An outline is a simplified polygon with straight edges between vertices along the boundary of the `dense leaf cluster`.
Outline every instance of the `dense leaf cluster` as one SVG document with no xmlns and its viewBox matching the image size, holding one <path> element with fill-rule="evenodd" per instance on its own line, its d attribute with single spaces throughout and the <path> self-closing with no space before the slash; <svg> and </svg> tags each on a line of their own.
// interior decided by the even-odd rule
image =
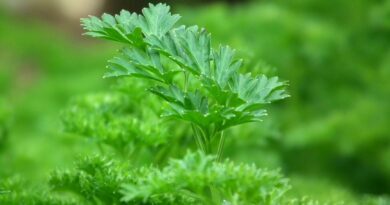
<svg viewBox="0 0 390 205">
<path fill-rule="evenodd" d="M 80 158 L 77 162 L 74 170 L 64 171 L 56 171 L 52 173 L 50 180 L 50 184 L 55 191 L 70 191 L 79 195 L 83 199 L 83 203 L 114 204 L 119 204 L 120 202 L 121 195 L 119 191 L 121 186 L 125 181 L 129 181 L 134 178 L 128 166 L 115 164 L 114 162 L 102 157 L 96 156 L 91 157 Z"/>
<path fill-rule="evenodd" d="M 145 112 L 139 107 L 141 103 L 137 102 L 125 92 L 113 91 L 109 93 L 103 93 L 91 94 L 73 99 L 69 106 L 62 113 L 62 119 L 64 131 L 83 136 L 93 140 L 98 143 L 108 145 L 123 154 L 136 151 L 145 146 L 150 147 L 157 147 L 168 142 L 169 136 L 165 127 L 162 127 L 161 122 L 156 116 L 150 112 Z"/>
<path fill-rule="evenodd" d="M 207 153 L 211 152 L 211 141 L 225 129 L 240 124 L 259 121 L 266 115 L 265 104 L 288 97 L 284 89 L 285 83 L 279 82 L 277 77 L 268 78 L 264 76 L 252 77 L 250 73 L 244 74 L 239 73 L 242 62 L 234 57 L 234 50 L 227 46 L 221 46 L 217 49 L 212 49 L 210 34 L 204 29 L 195 26 L 189 27 L 181 26 L 174 28 L 175 23 L 179 20 L 179 15 L 172 15 L 169 11 L 169 7 L 163 4 L 157 4 L 143 10 L 143 15 L 123 11 L 118 15 L 112 16 L 105 13 L 101 19 L 94 17 L 82 19 L 83 26 L 87 30 L 86 34 L 94 37 L 103 38 L 125 43 L 125 47 L 120 50 L 120 55 L 110 60 L 108 66 L 109 72 L 104 76 L 108 77 L 129 76 L 148 79 L 156 82 L 147 90 L 160 97 L 169 104 L 163 116 L 181 119 L 191 123 L 200 148 Z"/>
<path fill-rule="evenodd" d="M 87 202 L 91 202 L 107 204 L 118 204 L 122 203 L 133 204 L 218 204 L 222 201 L 226 204 L 276 204 L 283 198 L 284 194 L 289 188 L 287 181 L 276 171 L 262 170 L 253 165 L 236 164 L 227 160 L 223 163 L 215 162 L 214 157 L 199 153 L 189 153 L 182 159 L 171 159 L 168 164 L 162 169 L 154 167 L 129 168 L 129 166 L 100 157 L 89 157 L 79 160 L 74 170 L 68 171 L 54 172 L 51 177 L 50 183 L 55 190 L 70 191 L 79 195 Z"/>
<path fill-rule="evenodd" d="M 236 164 L 227 160 L 221 163 L 215 162 L 215 158 L 199 152 L 197 153 L 189 153 L 181 160 L 170 160 L 168 165 L 161 170 L 153 168 L 143 168 L 138 171 L 139 174 L 132 183 L 126 183 L 123 188 L 123 201 L 130 202 L 139 200 L 154 204 L 220 204 L 222 202 L 226 204 L 277 204 L 281 199 L 284 194 L 289 188 L 287 181 L 275 170 L 269 171 L 256 168 L 254 165 Z"/>
<path fill-rule="evenodd" d="M 47 190 L 42 190 L 42 187 L 36 188 L 31 188 L 23 181 L 17 177 L 7 179 L 0 181 L 0 204 L 9 205 L 22 205 L 20 204 L 27 205 L 77 205 L 75 198 L 71 197 L 60 197 L 52 194 Z"/>
</svg>

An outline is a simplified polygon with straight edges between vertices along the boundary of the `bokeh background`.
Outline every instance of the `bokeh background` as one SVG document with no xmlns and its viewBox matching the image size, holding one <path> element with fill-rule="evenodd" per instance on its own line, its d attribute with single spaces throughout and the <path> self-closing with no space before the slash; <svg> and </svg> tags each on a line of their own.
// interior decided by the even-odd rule
<svg viewBox="0 0 390 205">
<path fill-rule="evenodd" d="M 214 45 L 228 44 L 237 49 L 239 56 L 246 59 L 246 69 L 252 72 L 278 76 L 289 81 L 289 91 L 292 97 L 270 107 L 270 116 L 261 124 L 256 123 L 233 129 L 227 143 L 227 157 L 244 162 L 254 162 L 262 167 L 279 168 L 290 179 L 293 186 L 292 194 L 312 197 L 318 199 L 341 198 L 345 200 L 357 201 L 364 196 L 376 197 L 390 195 L 390 1 L 386 0 L 317 0 L 272 0 L 229 0 L 223 1 L 173 0 L 168 2 L 175 13 L 181 13 L 183 24 L 203 26 L 212 34 Z M 123 9 L 138 11 L 152 1 L 114 0 L 1 0 L 0 5 L 0 181 L 11 177 L 21 178 L 31 186 L 39 186 L 53 169 L 71 166 L 76 155 L 88 153 L 93 147 L 77 138 L 63 133 L 59 115 L 72 97 L 105 90 L 113 83 L 100 77 L 104 74 L 106 60 L 113 56 L 120 45 L 114 43 L 98 41 L 81 36 L 82 31 L 79 25 L 79 18 L 104 13 L 115 13 Z"/>
</svg>

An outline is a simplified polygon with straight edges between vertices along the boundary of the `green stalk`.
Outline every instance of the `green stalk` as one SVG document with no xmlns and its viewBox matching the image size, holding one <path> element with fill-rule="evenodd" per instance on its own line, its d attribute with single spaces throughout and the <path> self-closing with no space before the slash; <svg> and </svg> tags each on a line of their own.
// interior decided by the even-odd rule
<svg viewBox="0 0 390 205">
<path fill-rule="evenodd" d="M 206 151 L 205 153 L 208 154 L 212 153 L 211 152 L 210 137 L 208 137 L 206 133 L 202 128 L 198 128 L 200 134 L 203 140 L 205 145 Z"/>
<path fill-rule="evenodd" d="M 205 153 L 207 153 L 206 147 L 204 142 L 203 142 L 198 130 L 197 129 L 195 125 L 196 124 L 191 123 L 191 125 L 193 132 L 195 140 L 199 149 L 200 149 Z"/>
<path fill-rule="evenodd" d="M 217 152 L 217 162 L 220 162 L 222 158 L 223 150 L 225 142 L 225 140 L 224 131 L 221 131 L 220 134 L 220 139 Z"/>
</svg>

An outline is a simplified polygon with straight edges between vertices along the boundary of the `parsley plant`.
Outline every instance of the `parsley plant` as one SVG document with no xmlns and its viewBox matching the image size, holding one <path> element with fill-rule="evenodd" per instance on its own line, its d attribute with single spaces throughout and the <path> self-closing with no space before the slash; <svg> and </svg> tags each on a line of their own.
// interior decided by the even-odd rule
<svg viewBox="0 0 390 205">
<path fill-rule="evenodd" d="M 160 3 L 156 5 L 149 4 L 149 8 L 144 8 L 141 15 L 124 11 L 117 15 L 103 14 L 101 18 L 93 17 L 82 19 L 82 25 L 87 32 L 85 34 L 94 37 L 116 41 L 124 44 L 118 55 L 108 62 L 108 71 L 104 77 L 115 77 L 128 76 L 152 81 L 147 91 L 160 97 L 167 105 L 162 116 L 180 119 L 189 122 L 192 128 L 196 142 L 200 150 L 207 154 L 217 154 L 217 160 L 221 159 L 224 142 L 224 130 L 230 127 L 250 122 L 257 122 L 267 115 L 264 105 L 288 97 L 284 88 L 287 83 L 279 81 L 277 77 L 253 76 L 249 73 L 239 73 L 242 63 L 242 59 L 236 59 L 234 50 L 228 46 L 221 45 L 217 48 L 211 48 L 211 35 L 204 29 L 197 26 L 175 26 L 180 16 L 171 14 L 169 6 Z"/>
</svg>

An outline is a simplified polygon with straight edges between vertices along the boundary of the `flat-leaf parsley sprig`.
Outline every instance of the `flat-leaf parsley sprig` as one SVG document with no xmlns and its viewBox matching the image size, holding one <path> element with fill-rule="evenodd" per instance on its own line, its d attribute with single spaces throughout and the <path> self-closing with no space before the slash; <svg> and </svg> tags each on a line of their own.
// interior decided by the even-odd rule
<svg viewBox="0 0 390 205">
<path fill-rule="evenodd" d="M 131 13 L 124 10 L 117 15 L 103 14 L 101 18 L 93 17 L 85 18 L 81 20 L 87 35 L 94 37 L 112 40 L 123 43 L 124 47 L 119 51 L 119 55 L 108 61 L 108 71 L 104 77 L 116 77 L 127 76 L 146 79 L 152 82 L 148 91 L 158 96 L 169 105 L 164 111 L 163 116 L 180 119 L 190 123 L 198 146 L 206 154 L 216 153 L 212 142 L 219 140 L 216 152 L 218 159 L 221 158 L 224 141 L 223 131 L 230 127 L 250 122 L 257 122 L 267 115 L 263 105 L 289 97 L 285 90 L 286 83 L 279 81 L 277 77 L 253 76 L 249 73 L 239 73 L 243 60 L 235 58 L 235 51 L 228 46 L 220 46 L 216 49 L 211 47 L 211 36 L 206 30 L 197 26 L 174 26 L 181 16 L 171 14 L 169 6 L 160 3 L 156 5 L 149 4 L 149 8 L 142 9 L 142 14 Z"/>
</svg>

